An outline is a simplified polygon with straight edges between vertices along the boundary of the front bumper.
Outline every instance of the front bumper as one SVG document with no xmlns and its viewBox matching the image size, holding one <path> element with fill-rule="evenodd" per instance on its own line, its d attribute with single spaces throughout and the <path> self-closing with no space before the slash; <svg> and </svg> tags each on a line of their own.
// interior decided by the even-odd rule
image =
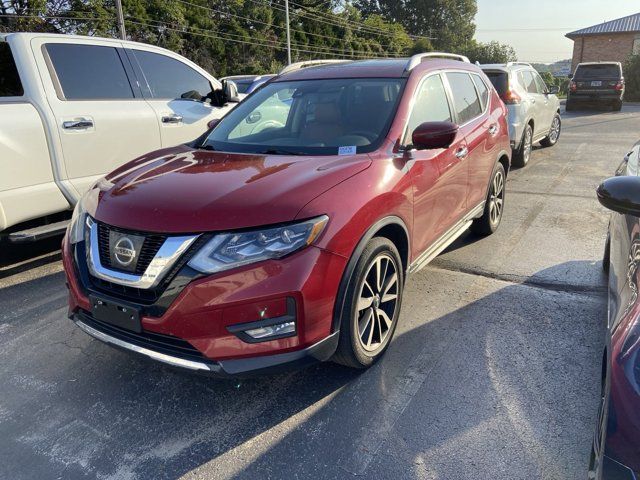
<svg viewBox="0 0 640 480">
<path fill-rule="evenodd" d="M 118 349 L 136 353 L 171 366 L 189 370 L 213 376 L 228 377 L 273 373 L 294 368 L 300 368 L 319 361 L 326 361 L 332 356 L 336 349 L 338 342 L 338 332 L 335 332 L 324 339 L 309 347 L 290 352 L 242 359 L 215 361 L 204 358 L 200 359 L 187 358 L 179 353 L 170 354 L 161 351 L 148 342 L 132 339 L 124 332 L 106 332 L 102 329 L 96 329 L 90 316 L 85 313 L 78 312 L 71 315 L 71 319 L 75 322 L 77 326 L 91 336 Z"/>
<path fill-rule="evenodd" d="M 78 246 L 72 248 L 65 239 L 63 246 L 63 261 L 69 288 L 69 317 L 83 330 L 94 337 L 115 347 L 137 353 L 164 363 L 202 373 L 224 376 L 266 372 L 326 360 L 332 356 L 337 344 L 337 335 L 331 331 L 335 298 L 347 259 L 315 247 L 309 247 L 277 261 L 267 261 L 211 276 L 189 276 L 184 273 L 187 266 L 174 274 L 175 279 L 169 283 L 160 299 L 152 303 L 129 296 L 125 298 L 106 292 L 89 276 Z M 284 305 L 294 303 L 296 330 L 294 335 L 249 343 L 233 327 L 280 316 Z M 139 309 L 142 331 L 138 333 L 92 318 L 89 295 L 99 295 L 107 300 L 126 304 Z"/>
</svg>

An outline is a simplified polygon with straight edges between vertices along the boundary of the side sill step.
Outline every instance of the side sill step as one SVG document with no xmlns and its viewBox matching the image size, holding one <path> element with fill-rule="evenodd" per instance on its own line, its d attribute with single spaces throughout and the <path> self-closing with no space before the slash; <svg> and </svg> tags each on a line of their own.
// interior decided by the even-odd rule
<svg viewBox="0 0 640 480">
<path fill-rule="evenodd" d="M 69 223 L 69 220 L 62 220 L 62 221 L 35 227 L 19 231 L 13 232 L 4 236 L 10 243 L 16 244 L 33 242 L 61 234 L 63 234 Z"/>
</svg>

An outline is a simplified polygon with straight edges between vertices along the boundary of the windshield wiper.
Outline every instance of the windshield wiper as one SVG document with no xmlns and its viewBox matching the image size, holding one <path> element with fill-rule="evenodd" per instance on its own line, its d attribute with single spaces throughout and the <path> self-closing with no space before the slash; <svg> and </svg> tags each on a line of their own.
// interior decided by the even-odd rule
<svg viewBox="0 0 640 480">
<path fill-rule="evenodd" d="M 202 144 L 204 145 L 199 145 L 194 148 L 198 149 L 212 151 L 213 151 L 217 150 L 212 146 L 207 144 Z"/>
<path fill-rule="evenodd" d="M 273 149 L 269 149 L 257 152 L 255 152 L 259 154 L 274 155 L 293 155 L 298 156 L 304 154 L 301 152 L 288 150 L 284 149 L 280 149 L 272 148 Z"/>
</svg>

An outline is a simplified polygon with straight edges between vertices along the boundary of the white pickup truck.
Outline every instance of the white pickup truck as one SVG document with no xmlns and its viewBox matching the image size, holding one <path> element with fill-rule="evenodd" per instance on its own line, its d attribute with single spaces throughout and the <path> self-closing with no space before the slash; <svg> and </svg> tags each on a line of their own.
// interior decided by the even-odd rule
<svg viewBox="0 0 640 480">
<path fill-rule="evenodd" d="M 0 237 L 13 242 L 31 241 L 58 233 L 64 228 L 71 209 L 87 188 L 103 175 L 130 160 L 150 151 L 191 141 L 205 132 L 210 121 L 223 116 L 231 107 L 229 102 L 237 101 L 232 88 L 227 88 L 201 68 L 183 57 L 167 50 L 144 44 L 113 39 L 36 33 L 0 34 Z"/>
</svg>

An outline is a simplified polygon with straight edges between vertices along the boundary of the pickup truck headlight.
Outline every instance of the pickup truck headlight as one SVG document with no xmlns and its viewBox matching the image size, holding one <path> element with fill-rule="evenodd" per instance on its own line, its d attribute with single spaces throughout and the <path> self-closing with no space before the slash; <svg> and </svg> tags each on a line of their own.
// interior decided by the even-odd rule
<svg viewBox="0 0 640 480">
<path fill-rule="evenodd" d="M 195 256 L 188 262 L 189 266 L 204 273 L 214 273 L 265 260 L 280 258 L 313 243 L 323 230 L 329 218 L 323 215 L 303 222 L 270 228 L 265 228 L 242 232 L 217 234 L 197 252 Z"/>
<path fill-rule="evenodd" d="M 83 199 L 79 200 L 74 209 L 70 223 L 68 229 L 68 236 L 70 244 L 75 244 L 84 240 L 84 227 L 85 225 L 87 212 L 86 211 L 83 204 Z"/>
</svg>

